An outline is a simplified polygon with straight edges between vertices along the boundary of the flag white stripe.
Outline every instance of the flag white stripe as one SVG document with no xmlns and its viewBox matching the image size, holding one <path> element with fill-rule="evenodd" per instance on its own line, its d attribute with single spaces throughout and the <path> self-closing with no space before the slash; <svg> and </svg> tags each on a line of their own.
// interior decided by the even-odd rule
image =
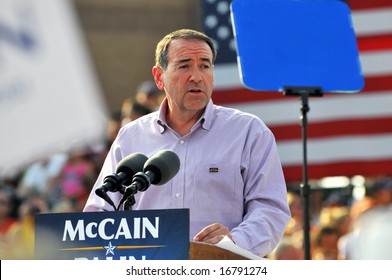
<svg viewBox="0 0 392 280">
<path fill-rule="evenodd" d="M 391 92 L 342 94 L 333 98 L 317 97 L 309 99 L 309 104 L 310 110 L 308 114 L 309 123 L 316 121 L 327 121 L 343 119 L 370 118 L 385 116 L 392 116 L 392 90 Z M 286 100 L 276 100 L 265 102 L 266 101 L 244 103 L 230 104 L 230 107 L 236 108 L 253 114 L 259 116 L 262 120 L 269 125 L 277 125 L 299 123 L 301 101 L 287 98 Z"/>
<path fill-rule="evenodd" d="M 308 139 L 307 144 L 307 156 L 309 164 L 319 164 L 331 162 L 337 162 L 355 160 L 373 160 L 390 159 L 392 156 L 392 134 L 383 134 L 383 135 L 363 137 L 339 137 L 323 139 Z M 288 166 L 302 164 L 303 158 L 303 150 L 302 139 L 289 141 L 279 141 L 277 144 L 279 153 L 281 158 L 282 164 Z"/>
<path fill-rule="evenodd" d="M 222 64 L 216 65 L 215 64 L 214 69 L 215 89 L 220 90 L 224 89 L 228 89 L 242 87 L 242 83 L 240 79 L 239 72 L 238 68 L 236 63 L 228 63 L 226 64 Z"/>
<path fill-rule="evenodd" d="M 384 8 L 380 9 L 376 9 L 356 11 L 352 12 L 352 20 L 354 27 L 355 32 L 357 36 L 361 36 L 381 34 L 392 33 L 392 8 Z"/>
<path fill-rule="evenodd" d="M 360 55 L 360 59 L 363 72 L 364 76 L 370 77 L 371 76 L 385 75 L 392 74 L 392 51 L 373 51 L 371 52 L 362 52 Z M 392 17 L 391 20 L 392 22 Z"/>
</svg>

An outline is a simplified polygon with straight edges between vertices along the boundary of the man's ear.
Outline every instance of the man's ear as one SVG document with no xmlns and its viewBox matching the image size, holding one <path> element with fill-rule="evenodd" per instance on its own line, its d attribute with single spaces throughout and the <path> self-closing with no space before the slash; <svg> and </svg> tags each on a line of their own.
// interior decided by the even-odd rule
<svg viewBox="0 0 392 280">
<path fill-rule="evenodd" d="M 162 68 L 158 66 L 154 66 L 152 69 L 152 73 L 154 77 L 154 80 L 159 90 L 164 90 L 163 75 L 163 70 Z"/>
</svg>

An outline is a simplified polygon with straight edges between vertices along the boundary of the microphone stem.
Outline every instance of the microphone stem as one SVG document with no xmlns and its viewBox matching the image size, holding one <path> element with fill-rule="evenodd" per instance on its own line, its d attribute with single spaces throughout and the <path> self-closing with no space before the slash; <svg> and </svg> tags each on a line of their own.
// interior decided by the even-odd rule
<svg viewBox="0 0 392 280">
<path fill-rule="evenodd" d="M 146 174 L 142 172 L 139 172 L 135 174 L 133 178 L 132 183 L 129 187 L 126 187 L 122 198 L 119 204 L 119 207 L 129 199 L 133 200 L 132 201 L 132 206 L 135 202 L 135 200 L 134 195 L 139 191 L 145 191 L 150 185 L 151 184 L 150 179 Z"/>
<path fill-rule="evenodd" d="M 132 207 L 135 203 L 136 202 L 135 199 L 134 195 L 132 195 L 125 201 L 124 205 L 124 209 L 125 211 L 132 210 Z"/>
</svg>

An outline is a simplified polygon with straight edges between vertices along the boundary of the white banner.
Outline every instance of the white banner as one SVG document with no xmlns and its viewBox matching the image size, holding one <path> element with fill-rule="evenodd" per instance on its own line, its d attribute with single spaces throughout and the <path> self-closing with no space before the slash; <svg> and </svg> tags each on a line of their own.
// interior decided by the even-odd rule
<svg viewBox="0 0 392 280">
<path fill-rule="evenodd" d="M 88 54 L 72 1 L 64 0 L 0 0 L 0 129 L 1 133 L 0 142 L 0 177 L 21 167 L 35 160 L 53 153 L 68 151 L 77 146 L 86 145 L 102 141 L 104 136 L 107 118 L 107 109 L 103 102 L 102 95 L 91 66 Z"/>
</svg>

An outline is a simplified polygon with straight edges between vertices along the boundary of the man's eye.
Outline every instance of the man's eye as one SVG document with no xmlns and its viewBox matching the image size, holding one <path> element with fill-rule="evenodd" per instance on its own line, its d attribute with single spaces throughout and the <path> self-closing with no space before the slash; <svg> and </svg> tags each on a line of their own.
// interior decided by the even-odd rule
<svg viewBox="0 0 392 280">
<path fill-rule="evenodd" d="M 180 65 L 179 68 L 182 69 L 189 68 L 189 66 L 187 65 Z"/>
</svg>

